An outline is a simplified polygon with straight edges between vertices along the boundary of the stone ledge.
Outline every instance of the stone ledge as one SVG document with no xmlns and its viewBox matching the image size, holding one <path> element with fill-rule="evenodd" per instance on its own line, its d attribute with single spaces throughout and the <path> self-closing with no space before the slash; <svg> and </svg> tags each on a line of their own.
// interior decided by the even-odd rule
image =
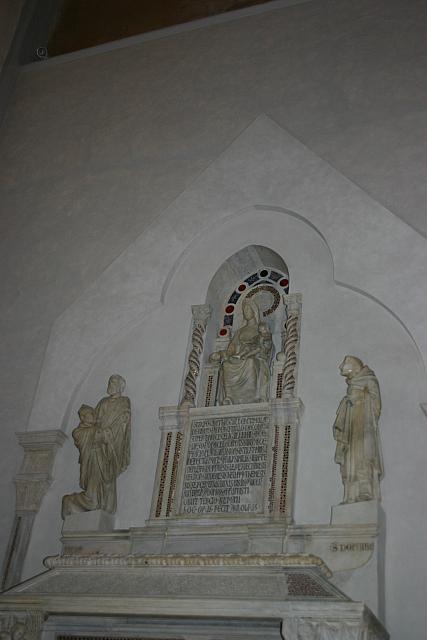
<svg viewBox="0 0 427 640">
<path fill-rule="evenodd" d="M 48 569 L 72 567 L 148 567 L 210 567 L 214 566 L 225 567 L 266 567 L 299 568 L 316 567 L 325 577 L 330 577 L 332 574 L 324 562 L 316 556 L 309 554 L 249 554 L 245 555 L 235 554 L 164 554 L 108 555 L 98 554 L 96 555 L 72 555 L 50 556 L 44 560 L 44 564 Z"/>
<path fill-rule="evenodd" d="M 35 450 L 44 449 L 55 446 L 60 447 L 67 440 L 67 436 L 63 431 L 55 429 L 50 430 L 17 432 L 16 436 L 20 445 L 26 450 Z"/>
</svg>

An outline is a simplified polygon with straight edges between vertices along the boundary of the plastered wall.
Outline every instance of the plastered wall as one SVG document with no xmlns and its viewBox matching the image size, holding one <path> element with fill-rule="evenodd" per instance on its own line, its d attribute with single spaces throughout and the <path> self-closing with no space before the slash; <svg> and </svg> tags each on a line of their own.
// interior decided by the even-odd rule
<svg viewBox="0 0 427 640">
<path fill-rule="evenodd" d="M 272 203 L 268 197 L 268 170 L 263 180 L 263 201 L 239 197 L 251 188 L 251 173 L 247 173 L 234 202 L 232 189 L 227 192 L 228 210 L 210 205 L 203 214 L 203 200 L 195 202 L 188 219 L 183 209 L 171 209 L 167 223 L 161 213 L 263 112 L 321 157 L 389 209 L 364 202 L 366 216 L 355 219 L 351 199 L 343 199 L 321 223 L 334 255 L 337 279 L 362 290 L 379 299 L 395 313 L 414 336 L 418 348 L 425 353 L 427 337 L 423 296 L 425 240 L 394 217 L 392 211 L 426 234 L 425 201 L 425 45 L 426 5 L 420 0 L 311 2 L 261 15 L 61 64 L 38 65 L 23 71 L 0 133 L 2 215 L 0 264 L 3 273 L 1 330 L 2 450 L 6 452 L 1 467 L 0 547 L 4 551 L 13 512 L 13 478 L 21 459 L 13 432 L 30 428 L 39 429 L 73 426 L 73 398 L 102 350 L 123 327 L 123 317 L 136 324 L 141 304 L 151 308 L 159 303 L 158 292 L 171 268 L 171 258 L 178 260 L 188 246 L 193 230 L 199 232 L 208 224 L 214 210 L 222 215 L 256 203 L 288 208 L 316 219 L 319 210 L 304 203 L 306 189 L 313 184 L 312 178 L 294 183 L 290 165 L 281 169 L 286 155 L 265 166 L 286 178 L 286 190 Z M 392 463 L 397 477 L 409 480 L 399 507 L 402 515 L 399 534 L 389 532 L 392 555 L 408 569 L 406 587 L 414 592 L 424 584 L 422 568 L 405 535 L 414 531 L 413 515 L 422 475 L 408 453 Z M 156 260 L 145 263 L 144 275 L 126 265 L 116 278 L 106 269 L 142 232 L 144 239 L 134 255 L 156 248 Z M 415 609 L 405 590 L 405 605 L 394 590 L 387 607 L 411 618 L 415 638 L 422 637 L 421 609 Z M 60 377 L 55 367 L 62 347 L 79 345 L 78 335 L 85 335 L 82 345 L 61 362 Z M 321 185 L 326 173 L 320 173 L 315 187 L 321 191 L 326 206 L 330 187 Z M 96 400 L 103 389 L 104 365 L 92 390 Z M 425 436 L 422 412 L 415 417 L 417 439 Z M 179 374 L 169 374 L 166 391 L 172 397 Z M 177 341 L 187 338 L 184 308 Z M 224 182 L 218 179 L 209 185 L 210 193 L 222 192 Z M 54 489 L 46 498 L 46 508 L 55 513 Z M 64 332 L 64 322 L 76 327 L 74 336 Z M 425 398 L 417 386 L 417 398 L 413 412 Z M 34 570 L 40 559 L 37 553 L 26 569 Z M 55 388 L 56 405 L 49 406 L 52 384 Z M 413 420 L 402 415 L 401 432 Z M 412 367 L 418 372 L 419 362 L 414 350 Z M 342 392 L 333 372 L 336 398 Z M 107 300 L 108 318 L 99 312 Z M 301 517 L 310 510 L 301 503 Z M 398 392 L 406 397 L 405 385 Z"/>
</svg>

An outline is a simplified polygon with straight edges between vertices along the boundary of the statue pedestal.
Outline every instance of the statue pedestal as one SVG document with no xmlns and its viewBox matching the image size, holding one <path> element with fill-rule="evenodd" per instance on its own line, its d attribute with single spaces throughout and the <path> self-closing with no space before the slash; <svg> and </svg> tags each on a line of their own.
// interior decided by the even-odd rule
<svg viewBox="0 0 427 640">
<path fill-rule="evenodd" d="M 283 550 L 286 528 L 293 521 L 294 473 L 298 425 L 303 408 L 300 400 L 293 398 L 276 398 L 264 403 L 200 407 L 161 407 L 160 414 L 162 435 L 150 517 L 145 528 L 132 531 L 131 553 L 278 553 Z"/>
<path fill-rule="evenodd" d="M 62 530 L 62 534 L 80 531 L 97 531 L 106 532 L 114 530 L 115 516 L 102 510 L 95 510 L 93 511 L 83 512 L 69 515 L 65 518 Z"/>
<path fill-rule="evenodd" d="M 380 508 L 378 500 L 371 500 L 331 506 L 331 525 L 352 524 L 373 524 L 377 525 L 379 521 L 379 510 Z"/>
</svg>

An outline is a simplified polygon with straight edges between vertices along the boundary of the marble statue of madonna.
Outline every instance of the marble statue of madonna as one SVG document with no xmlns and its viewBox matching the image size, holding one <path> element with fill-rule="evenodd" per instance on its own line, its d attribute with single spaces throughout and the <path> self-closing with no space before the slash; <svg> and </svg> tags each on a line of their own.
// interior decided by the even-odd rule
<svg viewBox="0 0 427 640">
<path fill-rule="evenodd" d="M 72 432 L 75 444 L 79 451 L 80 475 L 80 485 L 82 492 L 64 496 L 62 504 L 62 517 L 75 513 L 100 509 L 110 513 L 115 513 L 117 505 L 116 478 L 128 467 L 130 459 L 130 427 L 131 411 L 129 398 L 122 395 L 125 387 L 125 381 L 120 375 L 112 375 L 108 381 L 107 396 L 101 399 L 94 409 L 87 405 L 82 405 L 79 411 L 80 423 Z"/>
<path fill-rule="evenodd" d="M 343 503 L 358 502 L 380 498 L 380 483 L 383 473 L 383 465 L 380 442 L 378 424 L 381 411 L 381 399 L 378 381 L 373 371 L 354 356 L 346 356 L 340 366 L 340 373 L 347 379 L 347 393 L 341 401 L 339 406 L 333 428 L 333 432 L 336 443 L 335 462 L 340 465 L 341 475 L 344 487 L 344 494 Z"/>
<path fill-rule="evenodd" d="M 235 404 L 242 404 L 268 401 L 270 381 L 270 364 L 272 352 L 272 336 L 267 324 L 261 321 L 259 308 L 255 301 L 246 299 L 242 304 L 243 320 L 242 324 L 234 334 L 226 351 L 214 352 L 210 357 L 211 362 L 220 362 L 219 379 L 219 392 L 218 397 L 220 405 Z"/>
</svg>

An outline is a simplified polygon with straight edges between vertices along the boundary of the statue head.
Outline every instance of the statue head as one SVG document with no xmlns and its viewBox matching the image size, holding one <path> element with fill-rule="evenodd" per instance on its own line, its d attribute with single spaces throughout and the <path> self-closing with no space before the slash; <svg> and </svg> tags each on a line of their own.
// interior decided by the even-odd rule
<svg viewBox="0 0 427 640">
<path fill-rule="evenodd" d="M 82 423 L 87 424 L 93 424 L 95 421 L 95 412 L 94 410 L 91 406 L 84 404 L 79 408 L 78 414 Z"/>
<path fill-rule="evenodd" d="M 258 325 L 260 321 L 260 311 L 258 306 L 255 301 L 247 298 L 243 301 L 242 308 L 243 318 L 247 321 L 254 319 Z"/>
<path fill-rule="evenodd" d="M 347 355 L 339 366 L 339 369 L 342 376 L 349 378 L 353 377 L 357 373 L 363 368 L 363 363 L 360 359 L 356 357 L 351 355 Z"/>
<path fill-rule="evenodd" d="M 108 395 L 113 396 L 120 396 L 124 390 L 126 383 L 124 378 L 118 374 L 113 374 L 108 381 L 107 391 Z"/>
</svg>

